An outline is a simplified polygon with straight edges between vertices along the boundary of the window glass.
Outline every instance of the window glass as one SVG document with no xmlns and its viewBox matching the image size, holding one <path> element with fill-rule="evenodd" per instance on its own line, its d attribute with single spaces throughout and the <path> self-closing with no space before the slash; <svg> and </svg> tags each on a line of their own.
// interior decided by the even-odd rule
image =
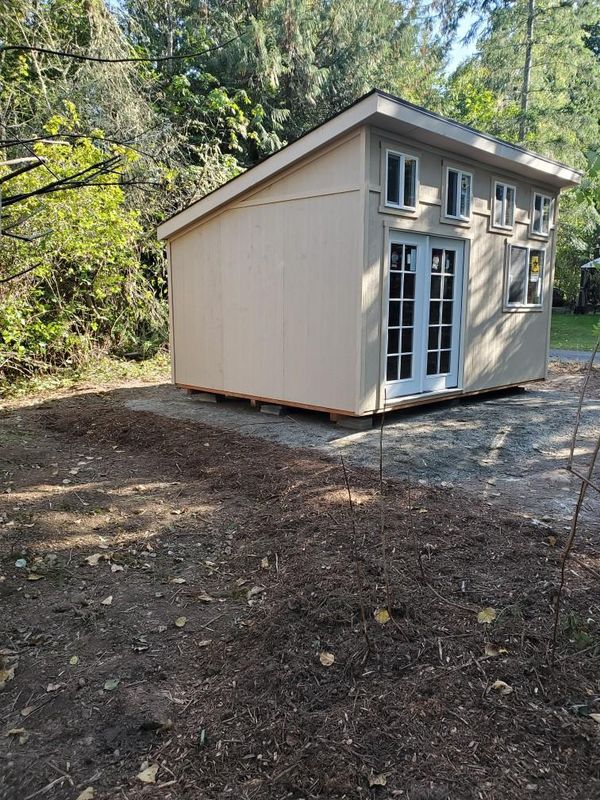
<svg viewBox="0 0 600 800">
<path fill-rule="evenodd" d="M 494 225 L 500 228 L 503 224 L 503 213 L 504 191 L 506 187 L 502 184 L 496 183 L 493 215 Z"/>
<path fill-rule="evenodd" d="M 470 216 L 471 192 L 471 176 L 461 172 L 460 195 L 460 216 L 466 218 Z"/>
<path fill-rule="evenodd" d="M 447 203 L 446 212 L 448 216 L 457 216 L 457 198 L 458 174 L 455 170 L 448 170 L 447 193 Z"/>
<path fill-rule="evenodd" d="M 527 304 L 534 305 L 539 305 L 541 302 L 541 293 L 544 265 L 544 258 L 545 254 L 543 250 L 535 249 L 531 249 L 529 256 L 528 285 L 527 286 Z"/>
<path fill-rule="evenodd" d="M 535 193 L 533 207 L 532 230 L 536 233 L 546 235 L 549 233 L 551 210 L 551 198 L 547 196 Z"/>
<path fill-rule="evenodd" d="M 399 201 L 400 169 L 400 157 L 394 154 L 388 153 L 387 158 L 387 202 L 398 205 Z"/>
<path fill-rule="evenodd" d="M 507 227 L 513 227 L 514 219 L 515 195 L 515 189 L 511 186 L 506 186 L 506 198 L 504 216 L 504 225 Z"/>
<path fill-rule="evenodd" d="M 402 208 L 415 209 L 417 199 L 417 159 L 405 155 L 387 152 L 386 204 Z"/>
<path fill-rule="evenodd" d="M 531 249 L 512 245 L 509 249 L 507 284 L 507 305 L 520 306 L 539 306 L 542 302 L 542 288 L 545 263 L 545 251 L 541 249 Z"/>
<path fill-rule="evenodd" d="M 409 207 L 415 207 L 416 203 L 416 159 L 406 158 L 404 168 L 404 192 L 403 205 Z"/>
<path fill-rule="evenodd" d="M 510 254 L 508 278 L 508 305 L 521 305 L 524 301 L 525 293 L 525 289 L 527 281 L 527 249 L 514 246 L 510 248 Z"/>
</svg>

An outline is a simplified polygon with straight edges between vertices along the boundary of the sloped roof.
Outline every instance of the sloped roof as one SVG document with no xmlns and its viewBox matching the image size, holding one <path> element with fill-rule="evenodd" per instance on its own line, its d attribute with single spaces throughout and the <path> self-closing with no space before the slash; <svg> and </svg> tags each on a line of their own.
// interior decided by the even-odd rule
<svg viewBox="0 0 600 800">
<path fill-rule="evenodd" d="M 580 183 L 582 173 L 566 165 L 447 118 L 380 90 L 374 89 L 338 114 L 169 218 L 158 227 L 159 239 L 168 239 L 205 216 L 285 169 L 307 155 L 352 129 L 365 124 L 373 125 L 473 160 L 477 160 L 498 169 L 516 172 L 524 178 L 558 189 L 575 186 Z"/>
</svg>

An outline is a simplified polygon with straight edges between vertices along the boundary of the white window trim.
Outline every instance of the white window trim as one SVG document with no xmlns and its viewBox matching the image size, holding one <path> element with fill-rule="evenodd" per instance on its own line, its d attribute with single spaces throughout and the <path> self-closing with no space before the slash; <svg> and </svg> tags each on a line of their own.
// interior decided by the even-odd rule
<svg viewBox="0 0 600 800">
<path fill-rule="evenodd" d="M 544 289 L 543 284 L 545 277 L 547 266 L 547 248 L 541 245 L 537 246 L 531 246 L 518 243 L 513 243 L 507 242 L 505 259 L 504 292 L 504 296 L 503 311 L 539 311 L 543 310 L 544 298 Z M 536 250 L 543 253 L 543 262 L 542 271 L 540 277 L 540 299 L 539 303 L 532 304 L 526 303 L 509 303 L 508 301 L 510 286 L 509 275 L 511 260 L 512 248 L 526 250 L 527 278 L 525 289 L 526 293 L 528 280 L 531 251 Z"/>
<path fill-rule="evenodd" d="M 492 229 L 504 232 L 514 230 L 516 203 L 516 186 L 509 183 L 501 179 L 494 179 L 492 183 L 491 211 L 490 226 Z M 506 191 L 508 189 L 513 189 L 512 218 L 513 221 L 511 225 L 500 225 L 495 222 L 495 209 L 497 201 L 496 196 L 496 190 L 498 185 L 504 186 Z M 503 200 L 503 212 L 505 202 Z M 501 217 L 504 219 L 504 212 Z"/>
<path fill-rule="evenodd" d="M 390 208 L 413 212 L 417 210 L 419 199 L 419 159 L 417 156 L 387 148 L 385 152 L 384 168 L 385 172 L 384 191 L 384 206 Z M 415 205 L 411 206 L 400 203 L 396 204 L 388 200 L 388 157 L 390 154 L 401 158 L 400 171 L 399 196 L 403 198 L 404 175 L 405 163 L 406 159 L 415 160 Z"/>
<path fill-rule="evenodd" d="M 530 212 L 530 235 L 533 237 L 538 237 L 544 240 L 547 240 L 553 227 L 554 213 L 554 200 L 553 196 L 537 189 L 533 189 L 532 192 Z M 535 200 L 538 196 L 549 200 L 550 202 L 548 225 L 548 230 L 545 232 L 534 230 L 535 206 Z"/>
<path fill-rule="evenodd" d="M 457 220 L 461 222 L 471 222 L 473 210 L 473 173 L 458 167 L 446 166 L 445 179 L 443 190 L 444 191 L 443 206 L 444 218 L 451 220 Z M 448 212 L 448 197 L 449 175 L 450 171 L 456 172 L 459 176 L 457 182 L 457 209 L 460 209 L 460 191 L 461 175 L 468 175 L 470 178 L 469 207 L 470 214 L 467 217 L 459 214 L 453 215 Z"/>
</svg>

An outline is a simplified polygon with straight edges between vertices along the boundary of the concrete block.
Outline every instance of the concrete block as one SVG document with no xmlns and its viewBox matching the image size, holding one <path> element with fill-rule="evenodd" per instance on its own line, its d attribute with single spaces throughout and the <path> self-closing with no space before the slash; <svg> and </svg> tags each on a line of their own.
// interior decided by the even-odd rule
<svg viewBox="0 0 600 800">
<path fill-rule="evenodd" d="M 281 416 L 285 414 L 285 410 L 283 406 L 276 404 L 261 404 L 260 408 L 260 412 L 266 414 L 276 416 Z"/>
<path fill-rule="evenodd" d="M 372 429 L 373 425 L 373 417 L 372 415 L 361 417 L 357 417 L 338 415 L 336 421 L 336 425 L 341 428 L 356 431 L 364 431 Z"/>
<path fill-rule="evenodd" d="M 217 397 L 215 394 L 202 392 L 197 391 L 188 389 L 186 391 L 190 398 L 197 402 L 212 403 L 217 403 Z"/>
</svg>

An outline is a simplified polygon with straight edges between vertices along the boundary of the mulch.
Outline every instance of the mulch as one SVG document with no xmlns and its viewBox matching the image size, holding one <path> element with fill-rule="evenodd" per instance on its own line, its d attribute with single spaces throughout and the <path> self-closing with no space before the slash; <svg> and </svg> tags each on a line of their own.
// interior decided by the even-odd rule
<svg viewBox="0 0 600 800">
<path fill-rule="evenodd" d="M 125 389 L 62 398 L 12 410 L 1 416 L 0 494 L 0 638 L 5 673 L 15 669 L 0 695 L 0 797 L 7 800 L 75 799 L 90 786 L 96 798 L 168 800 L 211 798 L 405 798 L 412 800 L 600 797 L 599 724 L 592 715 L 600 712 L 600 661 L 597 527 L 591 522 L 580 531 L 575 562 L 570 567 L 554 667 L 550 666 L 554 604 L 566 531 L 562 523 L 503 513 L 476 495 L 450 486 L 435 488 L 384 480 L 382 497 L 377 473 L 348 468 L 353 507 L 351 512 L 340 462 L 208 427 L 124 410 Z M 155 783 L 145 784 L 137 775 L 156 766 Z M 493 608 L 491 623 L 479 622 L 478 612 Z"/>
</svg>

